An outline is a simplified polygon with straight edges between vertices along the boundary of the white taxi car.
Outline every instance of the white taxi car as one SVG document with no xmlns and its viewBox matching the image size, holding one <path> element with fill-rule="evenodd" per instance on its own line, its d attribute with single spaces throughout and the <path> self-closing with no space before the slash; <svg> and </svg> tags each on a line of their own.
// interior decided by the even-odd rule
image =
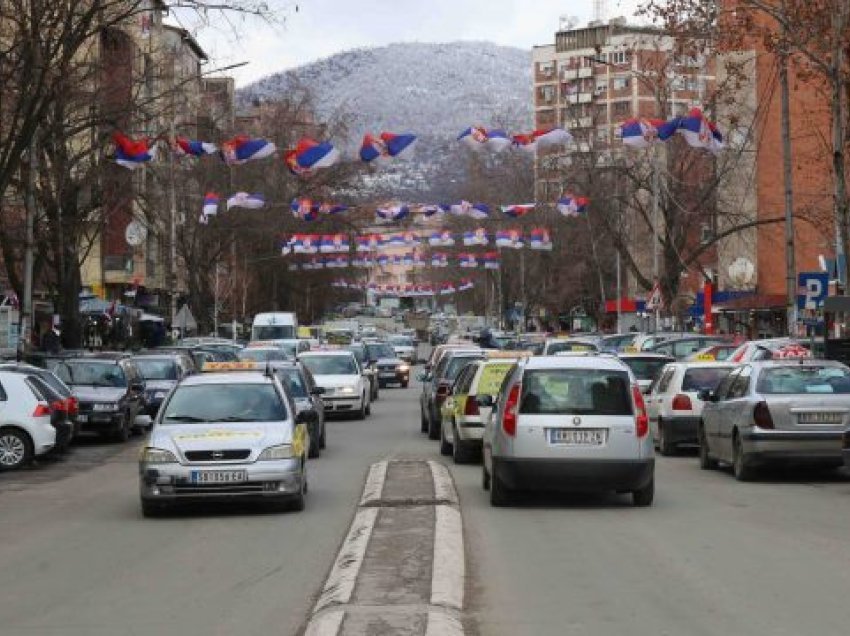
<svg viewBox="0 0 850 636">
<path fill-rule="evenodd" d="M 157 414 L 148 442 L 140 453 L 139 468 L 141 506 L 144 516 L 154 516 L 175 504 L 190 501 L 209 501 L 225 499 L 255 500 L 297 510 L 303 510 L 307 488 L 306 463 L 309 440 L 306 422 L 297 416 L 292 400 L 274 373 L 259 370 L 252 363 L 207 363 L 203 374 L 187 376 L 170 393 Z"/>
<path fill-rule="evenodd" d="M 634 506 L 650 506 L 654 496 L 654 453 L 642 394 L 628 366 L 611 355 L 533 357 L 516 365 L 502 385 L 494 412 L 485 425 L 483 444 L 483 487 L 490 492 L 491 505 L 500 506 L 509 503 L 515 491 L 522 489 L 631 492 Z M 481 406 L 493 404 L 488 398 L 479 398 Z"/>
<path fill-rule="evenodd" d="M 312 374 L 317 385 L 324 389 L 322 399 L 326 415 L 337 414 L 353 414 L 360 420 L 371 414 L 371 392 L 370 381 L 353 352 L 349 350 L 327 350 L 325 351 L 312 351 L 299 354 L 298 358 Z"/>
</svg>

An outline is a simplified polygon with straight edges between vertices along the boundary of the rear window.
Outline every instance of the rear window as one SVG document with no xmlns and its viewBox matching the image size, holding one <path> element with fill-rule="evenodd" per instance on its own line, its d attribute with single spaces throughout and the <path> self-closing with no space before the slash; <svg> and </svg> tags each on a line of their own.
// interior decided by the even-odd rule
<svg viewBox="0 0 850 636">
<path fill-rule="evenodd" d="M 761 375 L 757 385 L 757 392 L 764 394 L 850 394 L 850 370 L 839 367 L 794 366 L 765 369 Z"/>
<path fill-rule="evenodd" d="M 293 398 L 307 398 L 307 390 L 304 379 L 299 371 L 294 368 L 289 369 L 282 369 L 278 370 L 278 374 L 284 386 L 288 388 Z"/>
<path fill-rule="evenodd" d="M 520 403 L 520 413 L 527 414 L 621 415 L 632 415 L 632 409 L 629 391 L 630 383 L 629 376 L 625 371 L 589 369 L 546 369 L 525 371 L 522 381 L 522 397 Z"/>
<path fill-rule="evenodd" d="M 571 352 L 594 351 L 598 348 L 589 343 L 568 341 L 563 342 L 554 342 L 549 344 L 546 350 L 548 355 L 553 355 L 562 352 Z"/>
<path fill-rule="evenodd" d="M 632 371 L 632 372 L 638 380 L 645 380 L 654 381 L 665 365 L 669 363 L 670 359 L 658 358 L 637 358 L 629 357 L 621 359 Z"/>
<path fill-rule="evenodd" d="M 463 368 L 470 363 L 481 358 L 477 357 L 462 356 L 464 357 L 455 357 L 451 358 L 447 365 L 442 377 L 447 380 L 454 381 Z"/>
<path fill-rule="evenodd" d="M 512 362 L 506 362 L 504 363 L 489 363 L 483 366 L 478 383 L 477 390 L 477 395 L 489 395 L 493 396 L 497 395 L 504 380 L 507 375 L 516 364 Z"/>
<path fill-rule="evenodd" d="M 206 384 L 208 385 L 180 386 L 174 391 L 163 412 L 162 425 L 219 422 L 255 422 L 282 421 L 288 419 L 283 401 L 273 385 L 269 384 Z"/>
<path fill-rule="evenodd" d="M 702 390 L 709 390 L 714 391 L 720 383 L 731 371 L 732 367 L 705 367 L 701 368 L 693 368 L 686 370 L 682 382 L 682 392 L 698 392 Z"/>
<path fill-rule="evenodd" d="M 284 361 L 289 359 L 285 351 L 278 349 L 245 349 L 239 352 L 238 357 L 240 361 L 253 362 Z"/>
</svg>

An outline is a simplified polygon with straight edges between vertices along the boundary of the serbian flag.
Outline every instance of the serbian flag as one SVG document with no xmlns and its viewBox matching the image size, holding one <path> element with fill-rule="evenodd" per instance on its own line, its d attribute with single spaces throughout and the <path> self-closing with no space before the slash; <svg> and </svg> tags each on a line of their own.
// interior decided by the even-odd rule
<svg viewBox="0 0 850 636">
<path fill-rule="evenodd" d="M 297 176 L 308 175 L 317 169 L 327 168 L 337 163 L 340 158 L 339 151 L 331 144 L 327 142 L 321 143 L 306 137 L 300 140 L 296 146 L 285 153 L 284 160 L 291 173 Z"/>
<path fill-rule="evenodd" d="M 214 154 L 218 151 L 218 147 L 212 143 L 191 140 L 182 136 L 178 136 L 175 141 L 174 148 L 176 153 L 182 156 L 190 156 L 199 157 L 205 155 L 210 155 Z"/>
<path fill-rule="evenodd" d="M 412 266 L 416 268 L 422 268 L 427 265 L 426 261 L 422 257 L 422 255 L 417 252 L 413 256 Z"/>
<path fill-rule="evenodd" d="M 418 236 L 413 232 L 408 231 L 402 233 L 403 240 L 405 246 L 412 247 L 420 245 L 420 241 Z"/>
<path fill-rule="evenodd" d="M 265 203 L 264 196 L 259 193 L 254 193 L 238 192 L 227 200 L 227 210 L 236 207 L 247 209 L 260 209 L 264 207 Z"/>
<path fill-rule="evenodd" d="M 443 231 L 434 232 L 429 238 L 429 243 L 431 246 L 442 247 L 449 247 L 454 246 L 455 242 L 451 232 L 447 230 L 441 230 Z"/>
<path fill-rule="evenodd" d="M 502 130 L 488 130 L 482 127 L 470 127 L 461 132 L 457 139 L 466 146 L 474 150 L 486 149 L 495 152 L 501 152 L 510 146 L 512 141 L 508 135 Z"/>
<path fill-rule="evenodd" d="M 465 253 L 459 255 L 459 266 L 462 268 L 477 268 L 478 264 L 477 257 L 473 254 L 469 254 Z"/>
<path fill-rule="evenodd" d="M 621 123 L 617 130 L 618 135 L 622 140 L 623 144 L 638 148 L 648 148 L 654 143 L 660 141 L 659 130 L 665 123 L 663 120 L 655 119 L 640 119 L 634 118 Z"/>
<path fill-rule="evenodd" d="M 444 253 L 434 253 L 431 257 L 431 266 L 437 268 L 443 268 L 448 266 L 448 256 Z"/>
<path fill-rule="evenodd" d="M 426 217 L 431 217 L 440 214 L 444 214 L 445 210 L 439 205 L 422 205 L 416 208 L 416 212 L 425 216 Z"/>
<path fill-rule="evenodd" d="M 382 254 L 377 257 L 376 261 L 378 266 L 388 266 L 390 263 L 390 257 L 387 255 Z"/>
<path fill-rule="evenodd" d="M 260 138 L 252 138 L 245 135 L 240 135 L 222 143 L 220 152 L 225 163 L 229 165 L 238 165 L 246 163 L 250 161 L 268 157 L 274 154 L 276 150 L 275 144 L 267 140 Z"/>
<path fill-rule="evenodd" d="M 482 257 L 484 269 L 494 270 L 498 270 L 500 267 L 500 256 L 498 252 L 486 252 Z"/>
<path fill-rule="evenodd" d="M 511 229 L 507 230 L 501 230 L 496 232 L 496 246 L 517 249 L 523 247 L 522 235 L 520 231 L 516 229 Z"/>
<path fill-rule="evenodd" d="M 450 282 L 445 282 L 440 285 L 440 289 L 439 291 L 440 295 L 451 295 L 455 294 L 457 290 L 454 284 Z"/>
<path fill-rule="evenodd" d="M 535 204 L 522 204 L 520 205 L 514 205 L 502 206 L 503 213 L 512 218 L 520 218 L 533 211 L 535 208 Z"/>
<path fill-rule="evenodd" d="M 403 205 L 391 205 L 378 208 L 376 211 L 377 218 L 388 220 L 399 220 L 408 216 L 410 212 L 410 207 Z"/>
<path fill-rule="evenodd" d="M 677 119 L 676 132 L 683 136 L 688 144 L 692 147 L 705 149 L 713 153 L 721 151 L 724 146 L 723 138 L 715 124 L 707 120 L 700 109 L 694 108 L 685 116 Z"/>
<path fill-rule="evenodd" d="M 474 284 L 471 279 L 466 278 L 461 280 L 457 287 L 457 291 L 466 291 L 474 288 Z"/>
<path fill-rule="evenodd" d="M 578 216 L 586 212 L 589 201 L 586 197 L 577 197 L 571 194 L 565 194 L 558 200 L 557 207 L 561 214 L 568 217 L 571 216 Z"/>
<path fill-rule="evenodd" d="M 334 253 L 333 239 L 333 235 L 321 235 L 319 242 L 319 253 Z"/>
<path fill-rule="evenodd" d="M 213 192 L 208 192 L 204 197 L 202 211 L 202 216 L 205 217 L 213 216 L 217 214 L 220 201 L 219 195 Z"/>
<path fill-rule="evenodd" d="M 548 228 L 533 228 L 530 233 L 529 247 L 534 250 L 545 250 L 547 251 L 552 250 L 553 246 Z"/>
<path fill-rule="evenodd" d="M 565 129 L 559 127 L 543 130 L 536 130 L 530 133 L 514 135 L 511 140 L 514 146 L 531 154 L 539 148 L 544 148 L 559 145 L 567 144 L 573 141 L 573 136 Z"/>
<path fill-rule="evenodd" d="M 337 255 L 327 260 L 326 267 L 333 268 L 349 268 L 349 258 L 344 255 Z"/>
<path fill-rule="evenodd" d="M 329 215 L 334 215 L 339 214 L 348 210 L 348 206 L 328 203 L 324 203 L 319 206 L 318 214 Z"/>
<path fill-rule="evenodd" d="M 405 238 L 404 234 L 395 233 L 386 236 L 384 241 L 383 241 L 386 246 L 391 247 L 402 247 L 406 245 Z"/>
<path fill-rule="evenodd" d="M 300 199 L 294 199 L 290 205 L 291 211 L 294 217 L 307 221 L 314 221 L 318 216 L 319 208 L 310 198 L 302 198 Z"/>
<path fill-rule="evenodd" d="M 379 138 L 369 134 L 365 135 L 360 150 L 360 158 L 365 162 L 371 162 L 376 159 L 389 157 L 402 159 L 411 157 L 418 137 L 410 133 L 398 134 L 387 132 L 382 132 Z"/>
<path fill-rule="evenodd" d="M 467 214 L 469 217 L 480 220 L 488 218 L 490 215 L 490 208 L 486 204 L 480 203 L 475 203 L 468 209 Z"/>
<path fill-rule="evenodd" d="M 366 235 L 360 235 L 355 238 L 356 248 L 357 252 L 368 252 L 373 251 L 374 248 L 371 246 L 370 236 Z"/>
<path fill-rule="evenodd" d="M 303 235 L 298 235 L 298 241 L 294 246 L 293 250 L 295 253 L 314 254 L 318 252 L 320 240 L 320 236 L 313 234 L 305 234 Z"/>
<path fill-rule="evenodd" d="M 117 130 L 113 135 L 113 140 L 116 146 L 116 150 L 115 159 L 117 164 L 132 170 L 153 159 L 155 155 L 155 149 L 150 147 L 148 138 L 136 140 L 132 139 Z"/>
</svg>

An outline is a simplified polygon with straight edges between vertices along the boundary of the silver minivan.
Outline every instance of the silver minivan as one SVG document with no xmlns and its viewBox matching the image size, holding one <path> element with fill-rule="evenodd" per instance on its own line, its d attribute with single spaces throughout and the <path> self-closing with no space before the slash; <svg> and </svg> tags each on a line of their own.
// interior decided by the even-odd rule
<svg viewBox="0 0 850 636">
<path fill-rule="evenodd" d="M 498 506 L 509 504 L 516 490 L 532 489 L 564 491 L 604 491 L 631 492 L 635 506 L 650 506 L 654 496 L 654 452 L 643 397 L 629 368 L 615 357 L 605 355 L 533 357 L 517 365 L 504 381 L 491 416 L 485 425 L 483 444 L 483 487 L 490 492 L 491 505 Z M 482 406 L 492 406 L 490 396 L 480 396 Z"/>
</svg>

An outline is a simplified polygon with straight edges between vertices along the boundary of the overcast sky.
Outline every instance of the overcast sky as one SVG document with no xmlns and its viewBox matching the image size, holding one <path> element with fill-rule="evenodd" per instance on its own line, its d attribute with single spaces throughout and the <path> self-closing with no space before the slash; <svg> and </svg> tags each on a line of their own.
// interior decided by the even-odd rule
<svg viewBox="0 0 850 636">
<path fill-rule="evenodd" d="M 593 18 L 594 0 L 267 0 L 269 5 L 286 18 L 281 25 L 266 25 L 250 19 L 242 20 L 235 16 L 218 16 L 197 31 L 197 38 L 218 67 L 248 60 L 248 66 L 231 71 L 240 86 L 268 74 L 301 65 L 351 48 L 377 46 L 406 41 L 441 42 L 460 40 L 481 40 L 525 48 L 553 42 L 560 16 L 575 16 L 581 25 Z M 641 0 L 607 0 L 607 16 L 631 15 Z M 180 16 L 182 24 L 194 31 L 197 26 L 190 16 Z"/>
</svg>

